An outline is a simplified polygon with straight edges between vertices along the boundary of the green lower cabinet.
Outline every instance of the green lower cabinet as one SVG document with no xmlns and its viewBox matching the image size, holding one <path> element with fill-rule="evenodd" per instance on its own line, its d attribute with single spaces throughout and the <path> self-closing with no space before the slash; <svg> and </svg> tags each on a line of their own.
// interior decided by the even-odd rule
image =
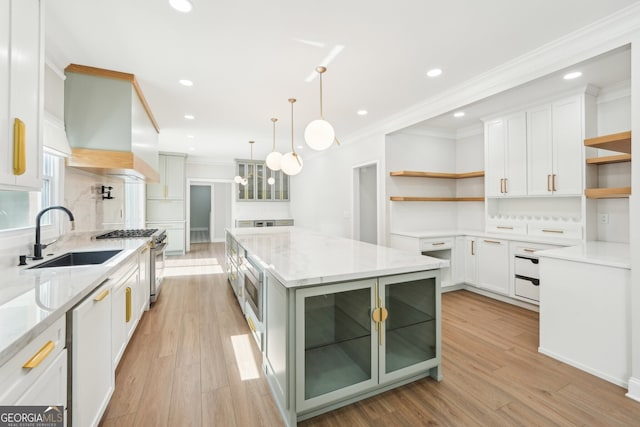
<svg viewBox="0 0 640 427">
<path fill-rule="evenodd" d="M 440 295 L 438 271 L 436 270 L 297 289 L 295 293 L 295 353 L 296 361 L 295 384 L 296 391 L 295 404 L 297 416 L 319 413 L 366 394 L 375 394 L 376 390 L 422 376 L 431 375 L 440 380 Z"/>
</svg>

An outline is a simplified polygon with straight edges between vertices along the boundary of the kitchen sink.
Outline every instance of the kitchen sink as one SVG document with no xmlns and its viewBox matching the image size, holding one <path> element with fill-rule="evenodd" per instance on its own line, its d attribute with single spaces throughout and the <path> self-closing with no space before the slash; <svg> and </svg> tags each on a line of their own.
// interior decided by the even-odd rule
<svg viewBox="0 0 640 427">
<path fill-rule="evenodd" d="M 30 268 L 31 269 L 76 266 L 102 264 L 117 254 L 121 252 L 121 250 L 105 250 L 103 251 L 73 252 L 69 252 Z"/>
</svg>

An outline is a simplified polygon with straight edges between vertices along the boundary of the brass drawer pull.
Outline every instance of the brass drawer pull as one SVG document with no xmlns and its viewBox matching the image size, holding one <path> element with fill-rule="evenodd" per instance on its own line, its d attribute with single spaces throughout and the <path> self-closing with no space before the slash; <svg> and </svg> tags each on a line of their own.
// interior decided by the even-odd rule
<svg viewBox="0 0 640 427">
<path fill-rule="evenodd" d="M 524 252 L 533 253 L 537 251 L 534 249 L 530 249 L 527 248 L 523 249 Z"/>
<path fill-rule="evenodd" d="M 125 322 L 128 323 L 131 319 L 132 304 L 131 293 L 131 288 L 127 287 L 125 291 L 126 297 L 126 303 Z"/>
<path fill-rule="evenodd" d="M 542 232 L 547 233 L 553 233 L 562 234 L 565 232 L 562 230 L 557 230 L 547 229 L 543 229 Z"/>
<path fill-rule="evenodd" d="M 513 227 L 511 226 L 496 226 L 497 229 L 500 229 L 513 230 Z"/>
<path fill-rule="evenodd" d="M 13 160 L 13 171 L 14 175 L 21 175 L 25 173 L 26 169 L 26 124 L 21 120 L 16 117 L 14 121 Z"/>
<path fill-rule="evenodd" d="M 99 302 L 103 300 L 108 296 L 110 290 L 106 289 L 103 291 L 97 296 L 94 299 L 95 302 Z"/>
<path fill-rule="evenodd" d="M 438 246 L 443 245 L 446 243 L 444 242 L 437 242 L 430 244 L 433 246 Z"/>
<path fill-rule="evenodd" d="M 489 240 L 485 239 L 484 242 L 488 243 L 497 244 L 501 244 L 501 242 L 499 241 L 493 240 Z"/>
<path fill-rule="evenodd" d="M 53 351 L 55 347 L 55 343 L 52 341 L 48 341 L 42 348 L 25 363 L 22 367 L 26 369 L 32 369 L 36 367 Z"/>
<path fill-rule="evenodd" d="M 253 324 L 253 320 L 249 317 L 247 317 L 247 322 L 250 328 L 253 332 L 256 332 L 256 328 L 254 322 Z"/>
</svg>

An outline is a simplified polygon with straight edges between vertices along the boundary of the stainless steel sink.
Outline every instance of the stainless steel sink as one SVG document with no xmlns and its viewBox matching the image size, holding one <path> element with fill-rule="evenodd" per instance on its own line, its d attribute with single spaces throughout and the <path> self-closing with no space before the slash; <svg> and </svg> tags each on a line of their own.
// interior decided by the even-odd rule
<svg viewBox="0 0 640 427">
<path fill-rule="evenodd" d="M 121 250 L 105 250 L 103 251 L 75 252 L 69 252 L 30 268 L 31 269 L 76 266 L 102 264 L 117 254 L 121 252 Z"/>
</svg>

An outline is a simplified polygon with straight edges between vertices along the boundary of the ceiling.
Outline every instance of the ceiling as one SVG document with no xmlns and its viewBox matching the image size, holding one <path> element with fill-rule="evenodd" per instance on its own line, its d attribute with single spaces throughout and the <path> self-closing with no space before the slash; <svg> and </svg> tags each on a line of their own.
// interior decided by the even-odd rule
<svg viewBox="0 0 640 427">
<path fill-rule="evenodd" d="M 299 99 L 294 108 L 295 144 L 302 146 L 304 126 L 319 116 L 319 80 L 308 81 L 317 65 L 329 66 L 323 78 L 325 118 L 334 125 L 338 138 L 343 139 L 499 65 L 634 3 L 630 0 L 589 1 L 577 0 L 539 0 L 534 2 L 453 0 L 449 1 L 401 0 L 394 2 L 364 0 L 309 2 L 297 0 L 276 0 L 269 2 L 253 0 L 193 0 L 193 11 L 185 14 L 173 10 L 166 0 L 113 0 L 106 2 L 79 0 L 46 0 L 46 56 L 61 69 L 71 62 L 135 74 L 161 129 L 159 148 L 222 161 L 249 157 L 248 140 L 256 140 L 254 158 L 264 158 L 271 149 L 272 137 L 271 117 L 277 117 L 277 147 L 281 152 L 291 151 L 290 97 Z M 435 67 L 444 71 L 440 77 L 430 79 L 425 73 Z M 179 79 L 193 80 L 193 87 L 180 86 Z M 360 108 L 369 111 L 365 117 L 355 114 Z M 185 113 L 195 116 L 194 120 L 184 119 Z M 326 57 L 338 52 L 328 64 Z"/>
</svg>

